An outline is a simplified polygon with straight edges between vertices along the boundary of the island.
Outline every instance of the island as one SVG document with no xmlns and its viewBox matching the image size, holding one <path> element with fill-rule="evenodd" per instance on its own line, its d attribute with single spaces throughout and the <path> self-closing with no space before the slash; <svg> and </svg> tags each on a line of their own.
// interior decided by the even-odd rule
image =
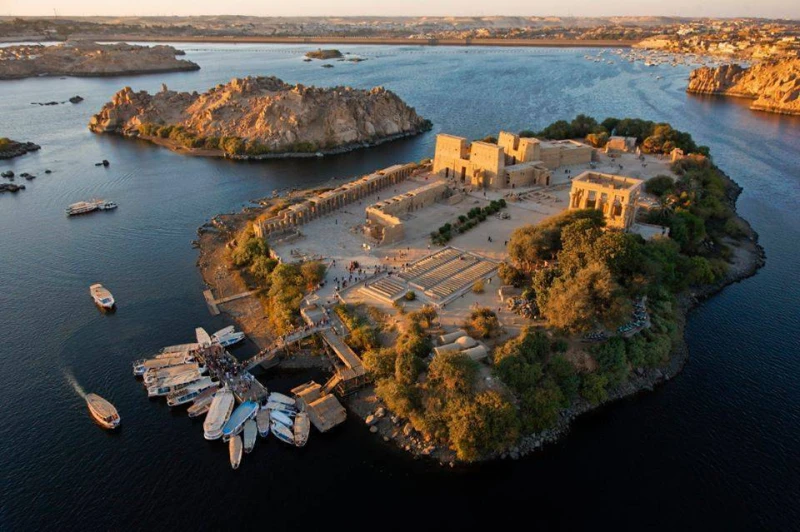
<svg viewBox="0 0 800 532">
<path fill-rule="evenodd" d="M 755 110 L 781 114 L 800 115 L 800 59 L 795 58 L 762 62 L 746 68 L 736 64 L 723 65 L 715 68 L 704 67 L 694 70 L 691 74 L 687 91 L 696 94 L 711 94 L 746 98 L 754 100 L 750 108 Z"/>
<path fill-rule="evenodd" d="M 187 71 L 199 70 L 199 64 L 175 57 L 185 53 L 167 45 L 148 46 L 132 45 L 123 43 L 111 44 L 101 44 L 85 41 L 70 41 L 62 44 L 49 46 L 25 44 L 0 48 L 0 79 L 16 79 L 41 76 L 63 76 L 96 77 Z"/>
<path fill-rule="evenodd" d="M 12 140 L 8 138 L 0 138 L 0 160 L 7 159 L 23 155 L 30 152 L 37 151 L 42 147 L 32 142 L 21 142 Z"/>
<path fill-rule="evenodd" d="M 339 153 L 421 133 L 431 128 L 431 123 L 419 115 L 394 93 L 381 87 L 365 90 L 342 87 L 322 88 L 288 84 L 275 77 L 233 78 L 228 84 L 220 84 L 201 94 L 171 91 L 164 85 L 159 93 L 135 92 L 129 87 L 122 89 L 90 120 L 89 129 L 97 133 L 112 133 L 148 140 L 183 153 L 239 159 L 264 159 L 274 157 L 297 157 Z"/>
<path fill-rule="evenodd" d="M 332 181 L 309 191 L 275 192 L 239 214 L 220 215 L 199 229 L 199 265 L 211 313 L 226 312 L 262 350 L 243 367 L 325 368 L 331 373 L 327 382 L 309 382 L 291 390 L 300 403 L 345 402 L 377 438 L 445 465 L 494 459 L 516 459 L 564 436 L 574 419 L 607 403 L 650 390 L 676 376 L 689 358 L 683 331 L 688 310 L 728 285 L 754 274 L 766 261 L 756 233 L 735 211 L 741 188 L 713 163 L 708 147 L 697 145 L 689 133 L 647 120 L 609 118 L 601 122 L 582 114 L 571 121 L 559 121 L 539 131 L 504 132 L 473 141 L 452 134 L 438 134 L 433 158 L 385 168 L 345 183 Z"/>
<path fill-rule="evenodd" d="M 310 51 L 305 54 L 305 57 L 312 59 L 318 59 L 322 60 L 343 58 L 343 54 L 339 50 L 333 49 L 319 49 L 315 51 Z"/>
</svg>

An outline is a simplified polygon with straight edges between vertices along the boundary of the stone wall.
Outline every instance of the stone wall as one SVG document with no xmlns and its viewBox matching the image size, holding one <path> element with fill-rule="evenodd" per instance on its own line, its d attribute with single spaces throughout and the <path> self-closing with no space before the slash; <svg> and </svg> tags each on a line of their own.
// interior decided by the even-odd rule
<svg viewBox="0 0 800 532">
<path fill-rule="evenodd" d="M 592 161 L 593 148 L 587 145 L 571 140 L 561 140 L 559 141 L 547 141 L 541 142 L 540 149 L 540 154 L 541 160 L 546 167 L 550 169 L 555 169 L 561 166 L 575 165 L 580 164 L 588 164 Z"/>
<path fill-rule="evenodd" d="M 404 238 L 404 229 L 401 217 L 415 211 L 431 205 L 447 196 L 449 190 L 446 181 L 436 181 L 413 190 L 376 203 L 366 208 L 366 216 L 370 234 L 379 240 L 379 244 L 387 244 L 399 241 Z"/>
</svg>

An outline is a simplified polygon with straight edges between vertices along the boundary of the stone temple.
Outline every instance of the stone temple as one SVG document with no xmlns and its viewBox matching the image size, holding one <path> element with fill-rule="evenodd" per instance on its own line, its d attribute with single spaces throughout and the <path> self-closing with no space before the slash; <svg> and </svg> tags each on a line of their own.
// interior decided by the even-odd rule
<svg viewBox="0 0 800 532">
<path fill-rule="evenodd" d="M 635 221 L 637 206 L 643 183 L 640 179 L 596 172 L 587 171 L 574 178 L 571 187 L 569 209 L 594 209 L 602 211 L 608 227 L 612 227 L 627 230 L 631 228 Z"/>
</svg>

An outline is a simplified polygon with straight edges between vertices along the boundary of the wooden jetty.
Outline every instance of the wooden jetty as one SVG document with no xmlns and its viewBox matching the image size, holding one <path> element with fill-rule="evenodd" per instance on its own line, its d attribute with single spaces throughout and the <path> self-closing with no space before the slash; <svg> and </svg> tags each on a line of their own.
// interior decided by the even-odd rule
<svg viewBox="0 0 800 532">
<path fill-rule="evenodd" d="M 218 307 L 221 304 L 251 296 L 259 292 L 259 290 L 253 290 L 218 299 L 215 299 L 213 293 L 209 288 L 203 292 L 203 294 L 210 312 L 214 316 L 219 315 L 220 311 Z"/>
</svg>

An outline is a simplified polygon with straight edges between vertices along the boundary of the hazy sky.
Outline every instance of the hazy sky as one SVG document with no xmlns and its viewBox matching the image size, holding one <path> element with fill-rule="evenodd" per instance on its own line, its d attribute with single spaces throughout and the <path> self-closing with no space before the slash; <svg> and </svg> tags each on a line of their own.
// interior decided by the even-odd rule
<svg viewBox="0 0 800 532">
<path fill-rule="evenodd" d="M 642 15 L 719 16 L 726 17 L 746 16 L 800 18 L 800 0 L 559 0 L 530 0 L 500 4 L 478 0 L 305 0 L 292 2 L 283 0 L 137 0 L 124 2 L 104 0 L 0 0 L 0 15 L 39 15 L 52 16 L 55 8 L 59 16 L 72 15 L 199 15 L 232 14 L 265 16 L 320 15 L 387 15 L 552 15 L 565 16 Z"/>
</svg>

